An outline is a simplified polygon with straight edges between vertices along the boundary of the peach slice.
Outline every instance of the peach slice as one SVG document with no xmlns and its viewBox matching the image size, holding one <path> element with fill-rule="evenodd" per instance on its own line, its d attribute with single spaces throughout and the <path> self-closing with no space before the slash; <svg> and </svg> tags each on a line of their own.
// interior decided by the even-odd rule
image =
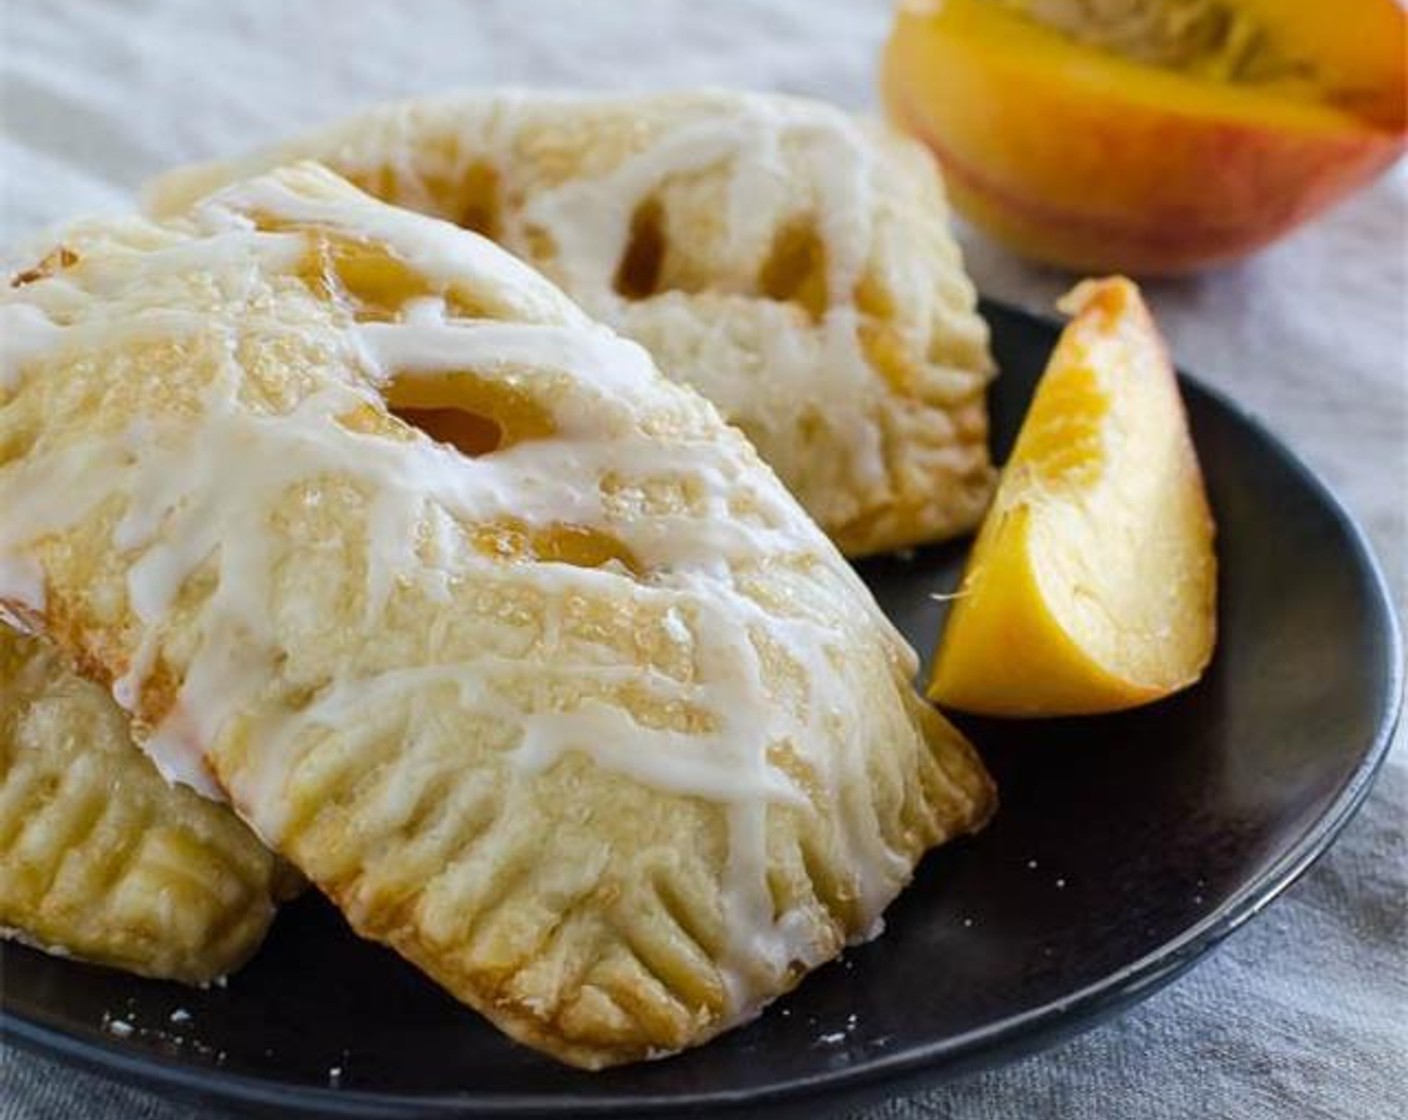
<svg viewBox="0 0 1408 1120">
<path fill-rule="evenodd" d="M 1063 333 L 1040 382 L 974 549 L 937 651 L 929 695 L 937 703 L 961 710 L 999 716 L 1053 716 L 1108 712 L 1151 702 L 1196 682 L 1211 657 L 1215 635 L 1216 563 L 1213 550 L 1214 527 L 1181 399 L 1165 347 L 1134 283 L 1119 278 L 1083 282 L 1059 303 L 1073 318 Z"/>
<path fill-rule="evenodd" d="M 1371 180 L 1403 152 L 1408 111 L 1405 65 L 1408 18 L 1398 0 L 1345 0 L 1332 4 L 1281 0 L 902 0 L 881 73 L 890 116 L 932 147 L 943 163 L 951 195 L 961 212 L 999 239 L 1031 257 L 1085 271 L 1118 270 L 1145 275 L 1176 273 L 1236 258 L 1271 242 Z"/>
</svg>

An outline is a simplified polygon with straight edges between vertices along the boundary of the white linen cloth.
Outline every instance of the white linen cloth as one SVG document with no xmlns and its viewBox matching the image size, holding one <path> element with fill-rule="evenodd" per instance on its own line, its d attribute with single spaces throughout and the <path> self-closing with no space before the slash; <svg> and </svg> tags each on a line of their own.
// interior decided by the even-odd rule
<svg viewBox="0 0 1408 1120">
<path fill-rule="evenodd" d="M 268 0 L 204 4 L 174 0 L 6 0 L 0 7 L 0 243 L 9 247 L 41 226 L 80 212 L 127 210 L 139 183 L 166 166 L 241 150 L 334 119 L 369 102 L 469 85 L 513 84 L 623 88 L 714 84 L 805 93 L 859 109 L 873 108 L 878 50 L 889 21 L 890 0 L 414 0 Z M 1408 760 L 1400 743 L 1364 810 L 1333 849 L 1294 889 L 1193 972 L 1124 1017 L 1054 1051 L 869 1109 L 866 1117 L 1237 1118 L 1389 1118 L 1408 1106 Z M 1178 360 L 1259 413 L 1329 480 L 1368 529 L 1403 608 L 1408 508 L 1408 168 L 1403 167 L 1328 217 L 1241 266 L 1199 278 L 1149 285 L 1148 292 Z M 5 1047 L 0 1048 L 0 1119 L 119 1117 L 185 1120 L 196 1112 Z M 984 293 L 1046 310 L 1070 278 L 1029 266 L 965 230 L 970 268 Z"/>
</svg>

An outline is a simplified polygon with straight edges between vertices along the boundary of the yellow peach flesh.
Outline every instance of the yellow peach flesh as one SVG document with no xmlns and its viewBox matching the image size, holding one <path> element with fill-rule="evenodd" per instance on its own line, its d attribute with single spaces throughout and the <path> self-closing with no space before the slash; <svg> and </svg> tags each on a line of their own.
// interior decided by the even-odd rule
<svg viewBox="0 0 1408 1120">
<path fill-rule="evenodd" d="M 1185 687 L 1198 679 L 1211 654 L 1215 633 L 1213 526 L 1177 386 L 1161 340 L 1132 283 L 1119 279 L 1082 284 L 1062 305 L 1076 315 L 1051 358 L 977 541 L 936 656 L 929 696 L 942 704 L 973 712 L 1005 716 L 1087 714 L 1136 706 Z"/>
<path fill-rule="evenodd" d="M 891 117 L 931 146 L 944 164 L 954 202 L 969 218 L 1026 255 L 1083 270 L 1117 269 L 1148 274 L 1178 272 L 1240 256 L 1275 239 L 1361 186 L 1395 159 L 1404 145 L 1404 73 L 1401 59 L 1383 45 L 1403 42 L 1408 22 L 1392 0 L 1351 0 L 1341 22 L 1376 29 L 1377 44 L 1322 27 L 1326 20 L 1260 0 L 1232 0 L 1217 7 L 1245 13 L 1277 49 L 1245 75 L 1215 51 L 1215 67 L 1195 54 L 1178 66 L 1132 57 L 1021 13 L 1046 10 L 1034 0 L 933 0 L 902 4 L 886 53 L 881 80 Z M 1177 7 L 1174 0 L 1147 0 L 1143 8 Z"/>
</svg>

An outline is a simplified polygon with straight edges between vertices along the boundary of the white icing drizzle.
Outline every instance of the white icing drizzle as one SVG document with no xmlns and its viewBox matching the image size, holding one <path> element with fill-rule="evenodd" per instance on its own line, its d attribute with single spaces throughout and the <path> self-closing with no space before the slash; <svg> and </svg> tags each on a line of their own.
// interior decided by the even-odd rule
<svg viewBox="0 0 1408 1120">
<path fill-rule="evenodd" d="M 861 349 L 854 297 L 871 246 L 874 158 L 854 119 L 828 107 L 779 99 L 738 98 L 733 114 L 710 113 L 674 128 L 600 177 L 576 177 L 555 187 L 533 189 L 519 215 L 508 216 L 502 241 L 520 251 L 528 244 L 524 231 L 534 225 L 548 232 L 557 246 L 555 267 L 564 286 L 592 314 L 629 334 L 655 313 L 655 303 L 678 293 L 665 292 L 640 300 L 627 300 L 614 291 L 613 278 L 629 241 L 631 216 L 639 205 L 672 180 L 721 165 L 729 170 L 725 230 L 730 257 L 761 261 L 776 231 L 776 221 L 792 190 L 783 148 L 794 151 L 817 195 L 811 212 L 826 246 L 828 306 L 819 324 L 807 329 L 794 314 L 783 329 L 764 338 L 768 360 L 755 370 L 716 365 L 691 371 L 692 383 L 732 419 L 749 418 L 763 377 L 774 392 L 805 399 L 852 403 L 828 411 L 825 418 L 843 433 L 854 478 L 864 486 L 882 486 L 887 478 L 875 401 L 883 386 Z M 516 170 L 511 146 L 490 140 L 507 191 L 514 191 Z M 513 105 L 502 103 L 495 122 L 502 137 L 517 129 Z M 820 344 L 786 348 L 785 335 L 814 334 Z"/>
<path fill-rule="evenodd" d="M 738 436 L 715 424 L 709 409 L 661 380 L 642 349 L 590 324 L 551 288 L 486 241 L 386 207 L 298 191 L 300 172 L 247 183 L 213 197 L 195 212 L 194 241 L 167 252 L 132 254 L 127 283 L 142 283 L 147 270 L 195 266 L 226 277 L 292 264 L 291 233 L 258 232 L 247 213 L 340 228 L 385 245 L 443 287 L 470 280 L 512 287 L 554 314 L 544 324 L 446 319 L 443 299 L 419 300 L 399 322 L 330 325 L 349 370 L 284 413 L 260 413 L 241 402 L 236 343 L 246 329 L 238 304 L 217 314 L 147 314 L 126 320 L 121 331 L 207 335 L 223 345 L 224 373 L 209 386 L 199 418 L 152 415 L 120 436 L 27 455 L 0 470 L 0 597 L 39 609 L 44 586 L 30 550 L 37 539 L 70 526 L 113 496 L 126 503 L 112 545 L 132 555 L 126 590 L 140 633 L 128 673 L 113 686 L 120 703 L 135 710 L 163 644 L 173 608 L 194 572 L 213 568 L 217 577 L 174 708 L 144 745 L 167 777 L 218 796 L 201 753 L 251 710 L 274 679 L 273 556 L 267 513 L 292 487 L 325 476 L 350 481 L 368 496 L 365 617 L 370 632 L 398 587 L 413 585 L 443 597 L 456 577 L 502 576 L 503 563 L 465 548 L 458 527 L 510 518 L 538 528 L 563 523 L 597 526 L 624 543 L 643 571 L 539 562 L 514 568 L 514 577 L 552 590 L 555 601 L 605 592 L 662 610 L 666 635 L 691 652 L 695 676 L 686 682 L 584 659 L 569 666 L 576 680 L 630 684 L 709 713 L 712 726 L 694 735 L 643 726 L 625 708 L 589 699 L 570 711 L 518 706 L 494 682 L 525 665 L 486 654 L 468 661 L 394 668 L 369 677 L 335 680 L 314 702 L 259 729 L 255 763 L 229 792 L 255 830 L 276 848 L 286 827 L 283 791 L 310 729 L 352 727 L 392 696 L 445 683 L 457 688 L 461 708 L 523 731 L 508 760 L 524 775 L 541 771 L 572 751 L 649 788 L 716 801 L 726 807 L 730 838 L 723 884 L 731 1019 L 748 1018 L 794 960 L 812 965 L 819 950 L 803 914 L 774 915 L 767 879 L 769 807 L 809 810 L 809 797 L 768 754 L 784 747 L 809 768 L 833 811 L 860 877 L 867 922 L 908 875 L 909 863 L 839 805 L 844 786 L 866 787 L 864 751 L 849 749 L 862 724 L 854 697 L 826 687 L 835 678 L 827 656 L 850 657 L 849 638 L 872 633 L 904 673 L 914 671 L 914 657 L 847 565 Z M 405 373 L 452 376 L 467 371 L 525 386 L 551 380 L 555 435 L 472 458 L 424 437 L 396 440 L 346 429 L 337 419 L 376 399 L 375 387 Z M 30 359 L 45 347 L 98 344 L 119 326 L 105 310 L 71 327 L 56 327 L 23 300 L 71 300 L 75 285 L 48 279 L 10 296 L 0 313 L 22 329 L 0 349 L 0 386 L 20 387 Z M 706 500 L 689 514 L 612 516 L 597 483 L 608 475 L 644 481 L 675 477 L 700 483 Z M 784 561 L 803 564 L 832 586 L 826 618 L 804 602 L 766 610 L 740 586 L 739 572 Z M 800 667 L 807 694 L 797 708 L 778 702 L 766 685 L 754 633 L 766 634 Z M 643 419 L 690 415 L 701 436 L 662 440 Z M 634 172 L 644 182 L 666 172 L 653 163 Z M 534 672 L 563 671 L 546 654 Z"/>
</svg>

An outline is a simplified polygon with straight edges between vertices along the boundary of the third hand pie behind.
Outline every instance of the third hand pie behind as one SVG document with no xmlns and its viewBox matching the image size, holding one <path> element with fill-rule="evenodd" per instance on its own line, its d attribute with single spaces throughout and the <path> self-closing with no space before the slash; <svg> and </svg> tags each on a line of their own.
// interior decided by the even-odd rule
<svg viewBox="0 0 1408 1120">
<path fill-rule="evenodd" d="M 228 809 L 183 786 L 168 783 L 131 741 L 126 716 L 101 687 L 74 674 L 45 643 L 0 625 L 0 932 L 52 952 L 153 977 L 203 985 L 223 978 L 255 952 L 274 916 L 277 902 L 294 887 L 294 877 Z"/>
<path fill-rule="evenodd" d="M 135 219 L 77 224 L 59 234 L 53 268 L 5 294 L 7 423 L 23 453 L 0 469 L 3 605 L 127 697 L 156 751 L 196 752 L 255 832 L 332 898 L 360 933 L 391 945 L 513 1036 L 581 1066 L 596 1067 L 693 1046 L 749 1016 L 850 940 L 867 936 L 926 848 L 981 825 L 992 809 L 992 785 L 965 741 L 912 691 L 915 659 L 852 572 L 747 445 L 698 396 L 659 377 L 645 352 L 593 324 L 541 277 L 474 235 L 373 202 L 322 170 L 305 166 L 237 185 L 164 225 Z M 469 412 L 489 441 L 457 450 L 431 440 L 388 410 L 399 396 L 420 410 Z"/>
</svg>

